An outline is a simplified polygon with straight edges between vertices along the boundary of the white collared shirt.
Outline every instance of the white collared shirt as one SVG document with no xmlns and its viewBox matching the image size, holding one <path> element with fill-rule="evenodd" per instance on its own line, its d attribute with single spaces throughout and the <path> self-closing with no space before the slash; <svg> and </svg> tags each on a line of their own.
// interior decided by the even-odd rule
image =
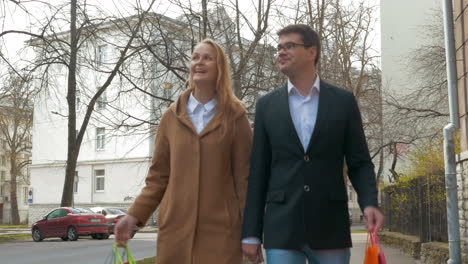
<svg viewBox="0 0 468 264">
<path fill-rule="evenodd" d="M 288 79 L 288 92 L 289 108 L 292 120 L 294 124 L 297 133 L 305 151 L 306 151 L 310 141 L 312 134 L 314 130 L 317 118 L 319 97 L 320 87 L 320 79 L 317 73 L 315 81 L 309 92 L 305 97 L 301 95 L 293 84 Z"/>
<path fill-rule="evenodd" d="M 200 103 L 193 95 L 193 93 L 191 93 L 189 98 L 187 102 L 187 111 L 194 127 L 197 133 L 200 134 L 201 132 L 215 115 L 216 113 L 216 108 L 217 102 L 215 98 L 211 100 L 205 104 Z"/>
</svg>

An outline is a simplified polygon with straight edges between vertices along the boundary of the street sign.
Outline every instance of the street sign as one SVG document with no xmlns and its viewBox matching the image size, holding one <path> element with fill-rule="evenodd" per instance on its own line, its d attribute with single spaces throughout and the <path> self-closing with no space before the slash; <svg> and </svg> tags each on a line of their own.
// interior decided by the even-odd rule
<svg viewBox="0 0 468 264">
<path fill-rule="evenodd" d="M 27 198 L 28 203 L 33 203 L 33 189 L 34 188 L 30 187 L 28 193 L 28 200 Z"/>
</svg>

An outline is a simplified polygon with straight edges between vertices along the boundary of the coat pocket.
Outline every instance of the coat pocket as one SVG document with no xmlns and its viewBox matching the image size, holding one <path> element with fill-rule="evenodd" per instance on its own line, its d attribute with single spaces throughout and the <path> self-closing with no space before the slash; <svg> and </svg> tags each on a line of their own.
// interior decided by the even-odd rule
<svg viewBox="0 0 468 264">
<path fill-rule="evenodd" d="M 285 192 L 283 191 L 272 191 L 267 193 L 266 202 L 269 203 L 283 203 L 285 199 Z"/>
</svg>

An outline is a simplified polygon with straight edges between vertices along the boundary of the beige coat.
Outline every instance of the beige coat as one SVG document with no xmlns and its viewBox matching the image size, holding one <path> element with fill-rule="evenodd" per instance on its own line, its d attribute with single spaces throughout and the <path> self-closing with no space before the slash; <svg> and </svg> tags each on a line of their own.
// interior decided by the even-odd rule
<svg viewBox="0 0 468 264">
<path fill-rule="evenodd" d="M 160 205 L 158 221 L 159 226 L 156 263 L 163 264 L 242 264 L 241 241 L 241 219 L 245 201 L 252 136 L 252 132 L 244 108 L 238 103 L 228 120 L 228 128 L 223 137 L 221 126 L 221 120 L 218 113 L 198 136 L 186 110 L 187 101 L 191 91 L 187 90 L 179 98 L 162 116 L 157 133 L 153 158 L 146 180 L 146 185 L 129 210 L 129 214 L 135 216 L 141 224 L 145 223 L 156 208 Z"/>
</svg>

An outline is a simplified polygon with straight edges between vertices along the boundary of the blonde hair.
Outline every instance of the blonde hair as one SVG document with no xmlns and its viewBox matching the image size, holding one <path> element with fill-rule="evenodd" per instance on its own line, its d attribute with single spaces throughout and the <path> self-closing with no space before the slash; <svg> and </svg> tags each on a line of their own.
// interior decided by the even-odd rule
<svg viewBox="0 0 468 264">
<path fill-rule="evenodd" d="M 207 38 L 198 43 L 195 48 L 203 44 L 207 44 L 211 46 L 215 49 L 216 53 L 217 70 L 216 89 L 217 106 L 217 110 L 220 114 L 220 117 L 222 121 L 223 130 L 227 129 L 228 120 L 233 109 L 235 104 L 240 103 L 240 101 L 233 95 L 231 76 L 230 69 L 226 54 L 221 46 L 211 39 Z M 188 84 L 189 89 L 194 90 L 195 88 L 195 84 L 193 80 L 193 74 L 191 71 L 190 74 Z"/>
</svg>

